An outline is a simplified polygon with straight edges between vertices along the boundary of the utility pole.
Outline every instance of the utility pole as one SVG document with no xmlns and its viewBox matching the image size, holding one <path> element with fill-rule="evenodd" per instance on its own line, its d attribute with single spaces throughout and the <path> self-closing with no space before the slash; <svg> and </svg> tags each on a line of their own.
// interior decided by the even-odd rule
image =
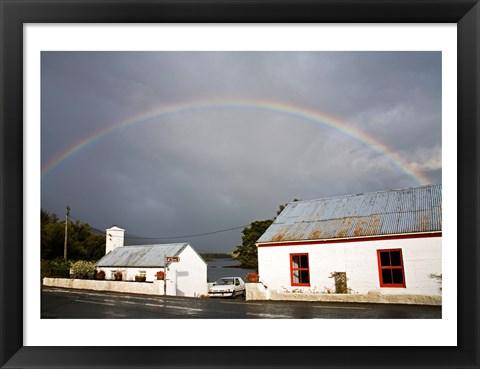
<svg viewBox="0 0 480 369">
<path fill-rule="evenodd" d="M 65 228 L 65 232 L 64 249 L 64 260 L 67 260 L 67 242 L 68 236 L 67 238 L 68 228 L 68 217 L 70 209 L 70 208 L 68 205 L 66 208 L 66 213 Z"/>
<path fill-rule="evenodd" d="M 167 257 L 165 252 L 164 259 L 164 296 L 168 295 L 167 294 L 167 262 Z"/>
</svg>

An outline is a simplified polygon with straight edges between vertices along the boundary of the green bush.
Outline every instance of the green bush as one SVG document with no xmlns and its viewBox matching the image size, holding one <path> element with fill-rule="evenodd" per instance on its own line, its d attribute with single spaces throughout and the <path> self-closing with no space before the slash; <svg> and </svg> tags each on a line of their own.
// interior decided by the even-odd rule
<svg viewBox="0 0 480 369">
<path fill-rule="evenodd" d="M 69 260 L 65 260 L 61 258 L 50 260 L 41 259 L 41 277 L 64 278 L 69 278 L 70 268 L 73 263 Z"/>
<path fill-rule="evenodd" d="M 71 276 L 76 279 L 95 279 L 96 273 L 96 266 L 94 262 L 84 261 L 85 260 L 80 260 L 75 262 L 74 262 L 71 267 Z"/>
</svg>

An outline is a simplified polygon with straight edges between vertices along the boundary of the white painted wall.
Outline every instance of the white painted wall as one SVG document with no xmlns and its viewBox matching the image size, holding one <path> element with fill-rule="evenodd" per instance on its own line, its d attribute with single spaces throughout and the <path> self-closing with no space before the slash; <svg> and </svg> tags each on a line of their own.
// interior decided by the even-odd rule
<svg viewBox="0 0 480 369">
<path fill-rule="evenodd" d="M 106 273 L 105 280 L 115 280 L 113 275 L 115 271 L 119 270 L 123 271 L 123 279 L 121 280 L 128 281 L 135 281 L 135 276 L 141 274 L 141 272 L 146 272 L 146 281 L 150 282 L 156 280 L 156 273 L 159 271 L 163 271 L 164 269 L 163 267 L 155 268 L 127 268 L 99 267 L 98 270 L 102 270 Z"/>
<path fill-rule="evenodd" d="M 187 246 L 179 255 L 181 261 L 169 264 L 167 271 L 167 280 L 169 279 L 176 282 L 176 296 L 190 296 L 195 297 L 207 294 L 207 265 L 191 246 Z"/>
<path fill-rule="evenodd" d="M 120 247 L 124 246 L 124 234 L 125 230 L 120 228 L 116 226 L 111 227 L 113 228 L 106 229 L 106 254 L 118 247 Z"/>
<path fill-rule="evenodd" d="M 436 280 L 429 277 L 431 273 L 442 274 L 441 255 L 441 236 L 428 238 L 385 240 L 322 244 L 301 244 L 293 246 L 278 246 L 258 247 L 259 273 L 260 279 L 270 290 L 283 291 L 298 291 L 318 293 L 325 292 L 326 288 L 335 290 L 334 278 L 329 278 L 332 272 L 347 272 L 347 287 L 352 289 L 352 293 L 359 293 L 378 292 L 382 294 L 402 294 L 441 295 L 440 284 Z M 402 249 L 405 276 L 406 288 L 380 288 L 377 255 L 378 249 Z M 290 273 L 290 253 L 308 253 L 310 268 L 310 287 L 291 286 Z"/>
</svg>

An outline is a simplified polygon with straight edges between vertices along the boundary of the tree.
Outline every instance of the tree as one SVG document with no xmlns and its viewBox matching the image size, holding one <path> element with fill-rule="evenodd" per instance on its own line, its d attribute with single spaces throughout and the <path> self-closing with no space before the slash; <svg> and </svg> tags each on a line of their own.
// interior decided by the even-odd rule
<svg viewBox="0 0 480 369">
<path fill-rule="evenodd" d="M 234 253 L 235 257 L 241 264 L 241 268 L 254 269 L 258 269 L 258 263 L 257 248 L 255 244 L 260 237 L 267 229 L 273 222 L 273 220 L 265 220 L 261 221 L 255 221 L 251 223 L 249 227 L 243 228 L 242 245 L 237 247 Z"/>
<path fill-rule="evenodd" d="M 49 243 L 48 239 L 49 235 L 47 231 L 47 227 L 52 224 L 58 222 L 58 216 L 55 214 L 51 214 L 46 211 L 42 209 L 41 210 L 41 241 L 42 259 L 44 253 L 49 253 L 48 249 L 49 245 Z"/>
<path fill-rule="evenodd" d="M 237 246 L 234 252 L 234 258 L 240 262 L 242 268 L 258 270 L 258 256 L 256 244 L 257 241 L 274 221 L 274 219 L 270 219 L 268 220 L 255 221 L 251 223 L 249 227 L 245 227 L 242 232 L 243 233 L 241 246 Z M 280 214 L 286 206 L 286 204 L 279 206 L 276 217 Z M 293 202 L 299 201 L 298 199 L 294 199 Z"/>
<path fill-rule="evenodd" d="M 86 223 L 78 221 L 68 224 L 68 237 L 67 241 L 68 257 L 71 260 L 79 260 L 98 261 L 105 253 L 105 235 L 92 233 L 90 226 Z M 65 236 L 65 225 L 63 221 L 60 221 L 57 215 L 49 213 L 42 209 L 41 212 L 41 255 L 42 259 L 51 260 L 63 257 Z"/>
<path fill-rule="evenodd" d="M 284 204 L 279 206 L 279 210 L 277 210 L 277 216 L 280 215 L 280 214 L 284 209 L 287 205 L 288 204 Z M 293 202 L 297 202 L 301 200 L 297 199 L 296 197 L 293 201 Z"/>
<path fill-rule="evenodd" d="M 65 232 L 64 228 L 64 224 L 60 222 L 56 222 L 54 223 L 49 223 L 42 227 L 42 232 L 44 235 L 42 242 L 41 255 L 42 259 L 54 259 L 58 258 L 63 257 L 64 245 L 64 236 Z"/>
<path fill-rule="evenodd" d="M 87 251 L 88 256 L 88 260 L 92 260 L 97 261 L 102 258 L 105 254 L 106 242 L 106 236 L 101 234 L 92 234 L 85 240 L 84 244 Z"/>
</svg>

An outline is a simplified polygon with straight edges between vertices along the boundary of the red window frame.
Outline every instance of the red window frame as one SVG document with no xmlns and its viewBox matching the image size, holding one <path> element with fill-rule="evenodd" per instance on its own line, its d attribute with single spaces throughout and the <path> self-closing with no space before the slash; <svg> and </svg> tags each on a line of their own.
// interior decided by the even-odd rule
<svg viewBox="0 0 480 369">
<path fill-rule="evenodd" d="M 405 277 L 403 260 L 402 249 L 378 249 L 377 252 L 377 256 L 379 275 L 380 287 L 387 288 L 406 288 L 406 284 Z M 394 278 L 393 272 L 399 270 L 401 271 L 402 283 L 394 283 L 395 276 Z M 392 252 L 399 253 L 399 265 L 392 265 Z M 388 271 L 389 269 L 391 273 L 391 282 L 384 282 L 383 273 Z M 382 260 L 381 253 L 388 253 L 388 265 L 382 265 Z M 398 278 L 398 271 L 397 276 Z"/>
<path fill-rule="evenodd" d="M 294 254 L 290 254 L 290 269 L 291 285 L 294 286 L 310 286 L 309 266 L 309 262 L 308 253 L 292 253 Z M 300 272 L 304 271 L 307 271 L 307 277 L 308 281 L 306 282 L 295 282 L 294 272 L 296 271 Z M 301 260 L 302 255 L 307 257 L 307 264 L 306 266 L 302 265 Z M 299 265 L 298 267 L 294 267 L 294 257 L 299 257 Z M 300 281 L 301 279 L 302 273 L 300 273 L 299 275 Z"/>
</svg>

